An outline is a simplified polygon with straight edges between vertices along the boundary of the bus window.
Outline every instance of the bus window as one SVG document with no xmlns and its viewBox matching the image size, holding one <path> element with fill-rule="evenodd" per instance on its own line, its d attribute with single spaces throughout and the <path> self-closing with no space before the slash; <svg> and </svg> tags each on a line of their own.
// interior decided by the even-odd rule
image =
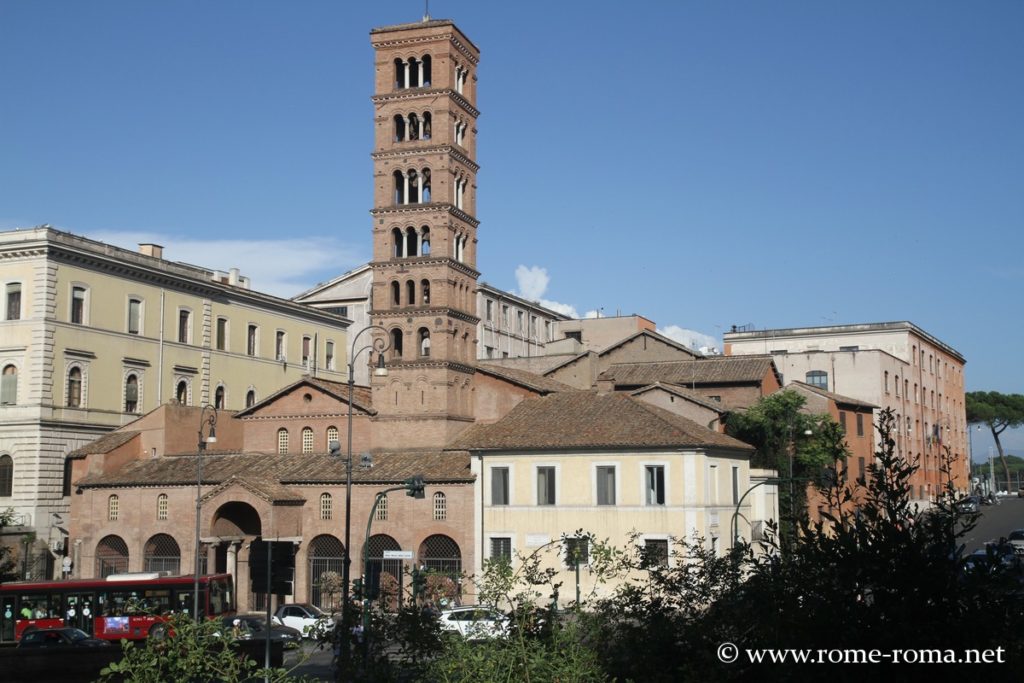
<svg viewBox="0 0 1024 683">
<path fill-rule="evenodd" d="M 150 589 L 144 591 L 140 606 L 144 613 L 152 615 L 167 615 L 171 610 L 170 590 L 165 588 L 161 589 Z"/>
<path fill-rule="evenodd" d="M 15 622 L 16 616 L 14 595 L 5 595 L 0 606 L 0 642 L 12 642 L 15 638 Z"/>
<path fill-rule="evenodd" d="M 177 605 L 176 610 L 179 613 L 188 614 L 192 614 L 193 601 L 192 594 L 194 593 L 190 590 L 181 590 L 176 592 Z"/>
<path fill-rule="evenodd" d="M 22 594 L 20 598 L 21 610 L 20 608 L 18 618 L 23 619 L 34 620 L 45 619 L 57 616 L 55 612 L 51 613 L 48 594 Z"/>
</svg>

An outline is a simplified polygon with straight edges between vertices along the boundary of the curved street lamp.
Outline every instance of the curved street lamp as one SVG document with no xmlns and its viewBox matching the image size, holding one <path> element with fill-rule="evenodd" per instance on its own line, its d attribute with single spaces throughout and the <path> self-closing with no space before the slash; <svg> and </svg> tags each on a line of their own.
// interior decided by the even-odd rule
<svg viewBox="0 0 1024 683">
<path fill-rule="evenodd" d="M 207 404 L 202 407 L 199 421 L 197 452 L 197 478 L 194 565 L 193 608 L 193 618 L 198 622 L 200 621 L 199 602 L 200 553 L 201 543 L 200 533 L 201 507 L 202 465 L 203 455 L 206 445 L 217 441 L 215 427 L 217 420 L 217 409 L 212 405 Z M 209 431 L 208 436 L 204 437 L 204 425 L 209 425 Z"/>
</svg>

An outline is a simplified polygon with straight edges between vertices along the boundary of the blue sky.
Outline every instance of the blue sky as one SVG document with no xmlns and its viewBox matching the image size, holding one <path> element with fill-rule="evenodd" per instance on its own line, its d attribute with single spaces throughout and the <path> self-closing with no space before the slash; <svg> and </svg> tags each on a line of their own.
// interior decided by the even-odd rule
<svg viewBox="0 0 1024 683">
<path fill-rule="evenodd" d="M 765 328 L 910 319 L 966 355 L 968 388 L 1024 393 L 1022 286 L 1024 279 L 1024 2 L 605 2 L 574 0 L 505 3 L 433 0 L 431 15 L 454 20 L 483 51 L 479 72 L 479 269 L 491 284 L 577 311 L 642 314 L 660 325 L 719 340 L 731 324 Z M 259 288 L 287 297 L 370 259 L 373 58 L 368 29 L 421 18 L 423 2 L 105 1 L 0 0 L 0 229 L 46 224 L 132 248 L 146 238 L 165 244 L 165 257 L 220 269 L 239 266 Z M 985 455 L 991 439 L 979 434 L 974 452 Z M 1008 442 L 1024 453 L 1024 435 L 1017 433 Z"/>
</svg>

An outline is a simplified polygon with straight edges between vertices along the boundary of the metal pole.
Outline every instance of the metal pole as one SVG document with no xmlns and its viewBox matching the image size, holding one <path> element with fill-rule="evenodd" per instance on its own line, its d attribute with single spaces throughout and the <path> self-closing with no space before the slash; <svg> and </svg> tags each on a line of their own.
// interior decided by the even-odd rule
<svg viewBox="0 0 1024 683">
<path fill-rule="evenodd" d="M 267 551 L 266 566 L 266 617 L 265 652 L 265 673 L 264 680 L 269 681 L 269 672 L 271 664 L 271 642 L 272 614 L 271 605 L 273 592 L 271 582 L 272 571 L 271 567 L 272 561 L 272 545 L 273 541 L 267 541 L 266 544 Z"/>
<path fill-rule="evenodd" d="M 201 538 L 201 508 L 202 464 L 203 456 L 207 443 L 216 443 L 215 427 L 217 419 L 217 409 L 211 405 L 204 405 L 201 410 L 198 433 L 197 456 L 196 516 L 195 523 L 194 573 L 193 592 L 193 617 L 198 624 L 200 618 L 199 599 L 201 564 L 200 560 Z M 209 437 L 203 438 L 203 424 L 210 424 Z M 207 410 L 212 411 L 207 418 Z"/>
</svg>

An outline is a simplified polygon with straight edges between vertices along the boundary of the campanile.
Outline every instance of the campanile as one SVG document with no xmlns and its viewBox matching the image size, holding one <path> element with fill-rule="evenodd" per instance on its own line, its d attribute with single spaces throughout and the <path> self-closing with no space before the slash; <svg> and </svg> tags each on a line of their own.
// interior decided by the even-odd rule
<svg viewBox="0 0 1024 683">
<path fill-rule="evenodd" d="M 476 251 L 478 222 L 476 218 L 476 70 L 480 51 L 450 20 L 426 20 L 420 22 L 372 29 L 371 41 L 375 51 L 374 136 L 373 164 L 374 184 L 371 322 L 388 330 L 387 378 L 373 378 L 373 398 L 378 434 L 392 447 L 425 447 L 442 445 L 473 421 L 472 391 L 476 353 Z"/>
</svg>

